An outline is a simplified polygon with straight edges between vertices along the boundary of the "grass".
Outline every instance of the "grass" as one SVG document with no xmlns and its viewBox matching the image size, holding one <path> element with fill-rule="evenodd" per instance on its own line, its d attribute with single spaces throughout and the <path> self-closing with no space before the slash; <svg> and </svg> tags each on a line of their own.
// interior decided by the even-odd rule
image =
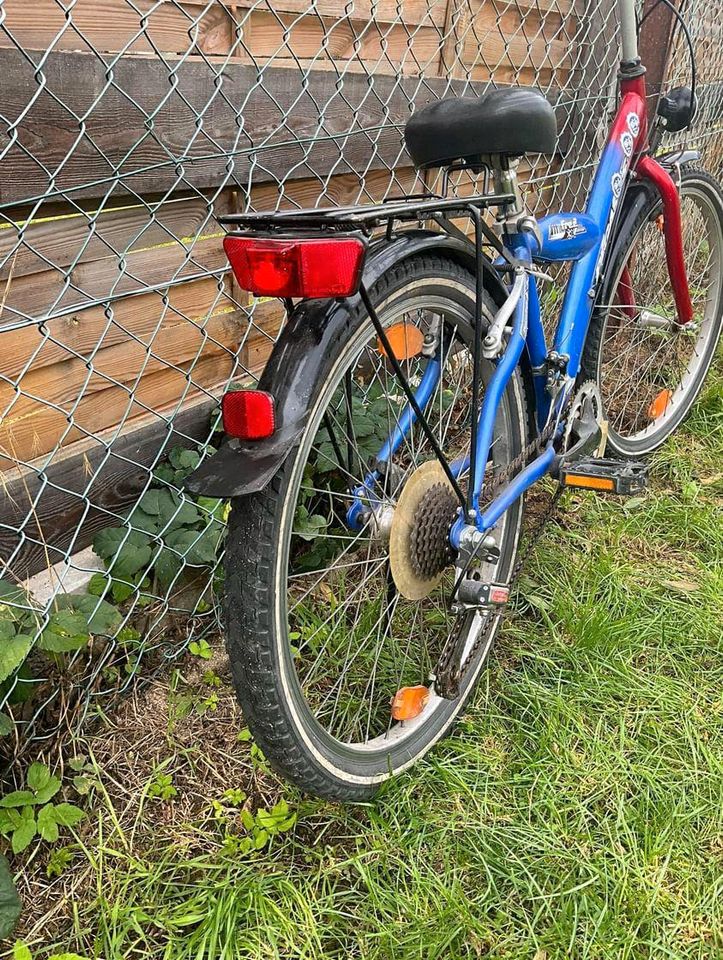
<svg viewBox="0 0 723 960">
<path fill-rule="evenodd" d="M 278 783 L 246 736 L 238 742 L 240 720 L 220 650 L 207 662 L 194 660 L 121 706 L 98 734 L 74 747 L 87 754 L 97 782 L 90 795 L 91 819 L 67 853 L 70 864 L 59 877 L 46 877 L 48 855 L 39 850 L 21 877 L 27 909 L 23 935 L 37 958 L 59 948 L 90 957 L 230 960 L 234 958 L 511 958 L 515 960 L 685 958 L 712 960 L 723 956 L 723 522 L 723 379 L 713 379 L 687 425 L 656 459 L 654 490 L 645 500 L 621 502 L 570 494 L 527 567 L 516 614 L 510 618 L 472 706 L 451 737 L 370 804 L 342 807 L 311 801 Z M 268 810 L 283 794 L 298 818 L 292 830 L 270 835 L 258 853 L 241 853 L 231 840 L 246 833 L 240 808 Z M 157 784 L 172 783 L 177 795 L 163 801 Z M 247 798 L 223 796 L 228 787 L 242 788 Z"/>
</svg>

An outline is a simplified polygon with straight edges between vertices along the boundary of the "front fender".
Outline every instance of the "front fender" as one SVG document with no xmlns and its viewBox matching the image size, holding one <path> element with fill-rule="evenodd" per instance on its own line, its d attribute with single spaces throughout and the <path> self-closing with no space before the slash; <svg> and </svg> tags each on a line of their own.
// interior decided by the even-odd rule
<svg viewBox="0 0 723 960">
<path fill-rule="evenodd" d="M 628 242 L 628 232 L 627 225 L 635 220 L 643 208 L 650 204 L 651 198 L 657 196 L 657 192 L 652 184 L 646 180 L 639 180 L 632 183 L 626 192 L 618 221 L 615 226 L 615 231 L 605 258 L 605 268 L 616 261 L 620 248 Z"/>
<path fill-rule="evenodd" d="M 361 306 L 360 296 L 343 299 L 307 300 L 297 304 L 276 343 L 259 381 L 259 388 L 272 394 L 275 402 L 276 428 L 272 437 L 258 441 L 224 440 L 217 452 L 202 463 L 185 481 L 185 487 L 190 493 L 222 498 L 236 497 L 260 491 L 265 488 L 301 437 L 318 386 L 325 381 L 338 350 L 350 334 Z M 390 241 L 379 241 L 371 247 L 364 270 L 363 282 L 367 290 L 393 265 L 414 255 L 425 252 L 439 252 L 475 270 L 474 246 L 456 237 L 425 230 L 410 230 L 400 233 Z M 508 295 L 492 266 L 485 273 L 485 282 L 491 294 L 499 304 Z"/>
</svg>

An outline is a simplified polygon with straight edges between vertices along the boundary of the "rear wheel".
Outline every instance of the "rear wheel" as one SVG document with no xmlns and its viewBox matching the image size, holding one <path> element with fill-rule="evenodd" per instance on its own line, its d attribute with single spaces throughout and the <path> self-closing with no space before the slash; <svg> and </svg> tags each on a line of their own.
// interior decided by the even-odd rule
<svg viewBox="0 0 723 960">
<path fill-rule="evenodd" d="M 301 441 L 265 491 L 232 503 L 226 560 L 227 640 L 236 685 L 246 720 L 273 767 L 308 792 L 337 799 L 365 798 L 390 776 L 408 767 L 444 735 L 473 689 L 492 641 L 481 645 L 465 673 L 457 700 L 441 699 L 431 686 L 427 702 L 414 718 L 394 720 L 389 703 L 400 688 L 430 684 L 429 678 L 455 622 L 447 601 L 456 571 L 444 549 L 458 502 L 445 490 L 427 488 L 423 501 L 408 516 L 417 561 L 438 571 L 438 582 L 422 599 L 410 600 L 399 591 L 391 570 L 389 541 L 398 535 L 400 495 L 423 482 L 434 454 L 418 425 L 409 433 L 386 472 L 375 508 L 367 510 L 359 529 L 348 529 L 345 513 L 354 499 L 349 491 L 360 484 L 405 407 L 404 397 L 367 315 L 360 313 L 333 363 L 331 374 L 318 386 Z M 430 362 L 419 349 L 424 335 L 437 331 L 442 376 L 427 406 L 428 421 L 447 458 L 464 457 L 469 444 L 474 278 L 454 262 L 426 256 L 409 259 L 388 272 L 370 292 L 381 320 L 399 347 L 409 384 L 416 387 Z M 520 379 L 514 376 L 504 396 L 495 427 L 490 469 L 502 468 L 520 452 L 526 440 L 527 409 Z M 523 507 L 519 502 L 509 510 L 496 532 L 501 559 L 485 573 L 504 581 L 514 565 Z M 477 614 L 467 626 L 469 651 L 484 622 Z M 483 381 L 488 382 L 494 367 L 485 361 Z"/>
<path fill-rule="evenodd" d="M 600 301 L 593 314 L 582 363 L 584 377 L 597 381 L 609 427 L 608 447 L 613 453 L 626 457 L 645 456 L 659 447 L 685 418 L 697 396 L 712 362 L 723 324 L 723 197 L 720 185 L 705 172 L 686 166 L 682 171 L 680 191 L 685 262 L 694 309 L 694 320 L 690 329 L 680 329 L 675 322 L 676 309 L 665 256 L 664 225 L 661 201 L 653 197 L 629 228 L 603 282 Z"/>
</svg>

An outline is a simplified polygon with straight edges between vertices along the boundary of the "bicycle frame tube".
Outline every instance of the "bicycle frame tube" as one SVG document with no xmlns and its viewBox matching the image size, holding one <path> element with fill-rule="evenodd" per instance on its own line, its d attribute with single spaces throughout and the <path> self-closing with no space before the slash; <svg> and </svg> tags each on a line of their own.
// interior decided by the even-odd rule
<svg viewBox="0 0 723 960">
<path fill-rule="evenodd" d="M 579 371 L 581 356 L 595 300 L 596 292 L 617 213 L 634 155 L 647 140 L 647 124 L 643 77 L 634 81 L 623 85 L 623 97 L 595 176 L 585 212 L 600 228 L 600 236 L 597 243 L 572 268 L 554 341 L 554 348 L 559 354 L 568 356 L 567 375 L 573 381 Z"/>
<path fill-rule="evenodd" d="M 559 411 L 579 372 L 581 357 L 616 218 L 631 169 L 654 183 L 661 195 L 666 216 L 666 247 L 668 264 L 681 324 L 689 321 L 692 314 L 682 251 L 679 198 L 674 184 L 667 171 L 646 154 L 648 129 L 644 72 L 626 69 L 623 63 L 620 106 L 601 157 L 584 213 L 566 215 L 586 237 L 579 242 L 566 236 L 556 255 L 550 228 L 543 252 L 532 234 L 504 234 L 504 245 L 518 261 L 530 261 L 540 254 L 547 260 L 574 260 L 552 348 L 565 360 L 563 387 L 554 404 Z M 510 379 L 526 346 L 533 372 L 539 430 L 551 416 L 552 399 L 547 390 L 547 347 L 540 315 L 540 303 L 534 275 L 526 278 L 525 289 L 515 308 L 511 333 L 485 392 L 473 439 L 473 455 L 453 461 L 447 468 L 455 479 L 470 468 L 469 517 L 461 508 L 450 532 L 450 543 L 458 550 L 463 529 L 471 522 L 482 533 L 489 531 L 518 497 L 550 469 L 556 455 L 552 442 L 480 513 L 479 506 L 499 406 Z M 387 460 L 398 448 L 415 418 L 407 407 L 378 459 Z M 631 62 L 637 58 L 637 43 L 630 42 L 632 0 L 620 0 L 625 60 Z M 441 363 L 431 360 L 416 395 L 423 410 L 441 376 Z M 379 474 L 375 470 L 355 493 L 370 495 Z M 550 217 L 546 227 L 561 226 L 560 218 Z M 354 504 L 348 514 L 356 513 Z"/>
<path fill-rule="evenodd" d="M 568 380 L 571 385 L 576 376 L 594 302 L 595 286 L 599 278 L 617 210 L 635 150 L 645 141 L 647 129 L 644 97 L 636 90 L 628 90 L 624 95 L 590 193 L 586 213 L 599 227 L 599 233 L 589 252 L 574 264 L 565 297 L 555 340 L 555 350 L 569 355 Z M 526 345 L 533 369 L 543 367 L 547 351 L 540 316 L 539 298 L 534 278 L 528 275 L 523 293 L 515 309 L 511 335 L 485 392 L 477 428 L 473 456 L 451 463 L 451 472 L 457 478 L 470 466 L 473 516 L 467 519 L 461 511 L 450 532 L 450 543 L 458 549 L 461 531 L 471 518 L 481 531 L 489 530 L 513 501 L 530 485 L 548 470 L 553 458 L 548 449 L 512 482 L 507 491 L 480 516 L 479 503 L 499 404 Z M 381 474 L 374 469 L 355 492 L 357 499 L 347 512 L 347 522 L 354 528 L 361 522 L 362 500 L 375 502 L 374 489 Z M 408 405 L 394 431 L 380 452 L 379 461 L 386 461 L 398 448 L 416 419 Z M 421 410 L 425 407 L 441 376 L 441 365 L 432 359 L 415 395 Z M 530 261 L 533 253 L 530 234 L 505 235 L 505 246 L 517 260 Z M 542 426 L 548 417 L 551 401 L 545 389 L 545 376 L 539 372 L 534 379 L 538 404 L 538 426 Z"/>
</svg>

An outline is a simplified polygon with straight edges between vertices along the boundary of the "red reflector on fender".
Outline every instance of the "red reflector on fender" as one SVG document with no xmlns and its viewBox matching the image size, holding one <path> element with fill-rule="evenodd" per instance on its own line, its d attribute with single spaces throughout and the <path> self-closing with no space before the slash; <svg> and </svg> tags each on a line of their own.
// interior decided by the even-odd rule
<svg viewBox="0 0 723 960">
<path fill-rule="evenodd" d="M 238 390 L 225 393 L 221 400 L 224 431 L 230 436 L 245 440 L 257 440 L 267 438 L 273 434 L 275 427 L 274 397 L 265 391 L 253 390 Z"/>
<path fill-rule="evenodd" d="M 335 239 L 268 239 L 230 234 L 224 238 L 224 249 L 240 286 L 258 296 L 314 298 L 351 296 L 359 290 L 365 250 L 364 242 L 354 237 L 342 237 Z"/>
</svg>

